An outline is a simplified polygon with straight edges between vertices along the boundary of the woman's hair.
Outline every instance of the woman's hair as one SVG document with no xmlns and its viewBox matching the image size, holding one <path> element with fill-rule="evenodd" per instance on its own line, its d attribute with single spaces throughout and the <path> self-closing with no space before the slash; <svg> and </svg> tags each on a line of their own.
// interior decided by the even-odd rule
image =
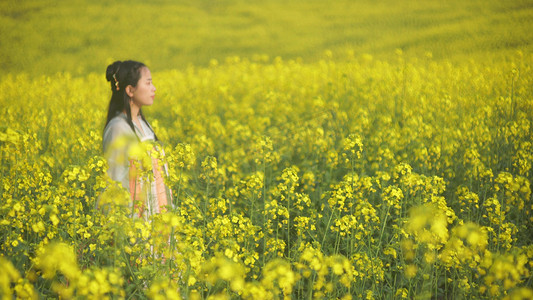
<svg viewBox="0 0 533 300">
<path fill-rule="evenodd" d="M 106 123 L 104 129 L 110 121 L 112 119 L 119 113 L 125 111 L 127 116 L 127 121 L 131 128 L 135 132 L 131 114 L 131 108 L 130 103 L 131 99 L 128 95 L 125 90 L 128 85 L 136 87 L 141 77 L 141 70 L 147 66 L 140 62 L 130 60 L 126 61 L 116 61 L 107 67 L 106 74 L 106 78 L 110 83 L 112 94 L 109 105 Z M 148 124 L 141 110 L 139 112 L 142 119 Z M 154 131 L 155 140 L 157 141 L 158 139 Z"/>
</svg>

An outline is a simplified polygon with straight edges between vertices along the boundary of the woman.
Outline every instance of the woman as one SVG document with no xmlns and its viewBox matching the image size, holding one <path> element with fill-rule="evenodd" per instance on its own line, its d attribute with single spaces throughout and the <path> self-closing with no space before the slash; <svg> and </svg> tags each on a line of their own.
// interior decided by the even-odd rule
<svg viewBox="0 0 533 300">
<path fill-rule="evenodd" d="M 163 155 L 162 150 L 157 145 L 158 139 L 152 128 L 146 120 L 142 112 L 142 107 L 152 105 L 155 97 L 156 89 L 152 82 L 150 70 L 142 63 L 134 61 L 117 61 L 107 67 L 106 78 L 111 84 L 112 95 L 109 106 L 105 128 L 103 134 L 103 150 L 109 166 L 108 174 L 114 180 L 120 182 L 125 189 L 130 193 L 131 199 L 130 206 L 133 216 L 148 219 L 151 215 L 164 211 L 171 203 L 171 191 L 164 185 L 163 173 L 167 173 L 166 165 L 161 165 L 157 157 Z M 146 148 L 138 146 L 152 143 L 148 151 L 150 166 L 145 163 L 143 168 L 139 158 L 131 155 L 136 150 Z M 157 156 L 156 151 L 162 151 Z"/>
</svg>

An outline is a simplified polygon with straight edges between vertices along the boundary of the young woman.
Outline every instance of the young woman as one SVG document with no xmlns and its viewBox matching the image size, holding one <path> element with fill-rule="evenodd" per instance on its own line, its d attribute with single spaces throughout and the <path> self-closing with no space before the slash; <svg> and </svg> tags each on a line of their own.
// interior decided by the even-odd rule
<svg viewBox="0 0 533 300">
<path fill-rule="evenodd" d="M 164 211 L 167 207 L 172 205 L 171 193 L 164 183 L 163 174 L 168 172 L 166 166 L 161 164 L 157 157 L 165 155 L 157 144 L 158 139 L 152 128 L 146 120 L 142 112 L 142 107 L 152 105 L 154 101 L 156 88 L 153 84 L 150 71 L 143 63 L 132 61 L 117 61 L 107 67 L 106 74 L 106 79 L 110 82 L 112 93 L 108 111 L 106 124 L 103 134 L 103 150 L 109 166 L 108 174 L 114 180 L 120 182 L 125 189 L 130 193 L 131 199 L 130 206 L 133 217 L 141 217 L 146 219 L 153 214 Z M 151 170 L 147 170 L 146 164 L 139 163 L 140 157 L 131 157 L 135 149 L 146 149 L 137 147 L 141 144 L 151 144 L 147 153 L 151 161 Z M 160 155 L 155 155 L 156 150 Z"/>
</svg>

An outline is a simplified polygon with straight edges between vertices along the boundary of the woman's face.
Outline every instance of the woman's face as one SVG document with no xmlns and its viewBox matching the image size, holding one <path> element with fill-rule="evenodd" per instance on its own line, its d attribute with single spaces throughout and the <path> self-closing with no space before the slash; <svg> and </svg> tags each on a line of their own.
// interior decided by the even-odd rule
<svg viewBox="0 0 533 300">
<path fill-rule="evenodd" d="M 151 74 L 148 68 L 146 66 L 140 70 L 141 74 L 141 77 L 137 84 L 137 86 L 131 89 L 131 93 L 128 93 L 131 98 L 133 103 L 140 108 L 141 107 L 147 105 L 152 105 L 155 97 L 155 93 L 156 89 L 152 82 Z"/>
</svg>

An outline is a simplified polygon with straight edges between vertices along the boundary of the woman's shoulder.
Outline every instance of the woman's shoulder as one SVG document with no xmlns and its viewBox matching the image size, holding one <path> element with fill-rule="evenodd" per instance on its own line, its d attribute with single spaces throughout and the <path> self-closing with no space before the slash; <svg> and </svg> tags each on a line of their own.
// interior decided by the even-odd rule
<svg viewBox="0 0 533 300">
<path fill-rule="evenodd" d="M 110 120 L 106 126 L 103 133 L 103 140 L 104 150 L 110 144 L 117 139 L 121 137 L 134 137 L 135 134 L 131 127 L 128 123 L 126 117 L 124 117 L 119 114 Z"/>
<path fill-rule="evenodd" d="M 106 132 L 109 132 L 122 131 L 126 133 L 132 131 L 131 127 L 130 126 L 127 121 L 126 117 L 121 114 L 118 114 L 109 121 L 104 130 L 104 136 Z"/>
</svg>

